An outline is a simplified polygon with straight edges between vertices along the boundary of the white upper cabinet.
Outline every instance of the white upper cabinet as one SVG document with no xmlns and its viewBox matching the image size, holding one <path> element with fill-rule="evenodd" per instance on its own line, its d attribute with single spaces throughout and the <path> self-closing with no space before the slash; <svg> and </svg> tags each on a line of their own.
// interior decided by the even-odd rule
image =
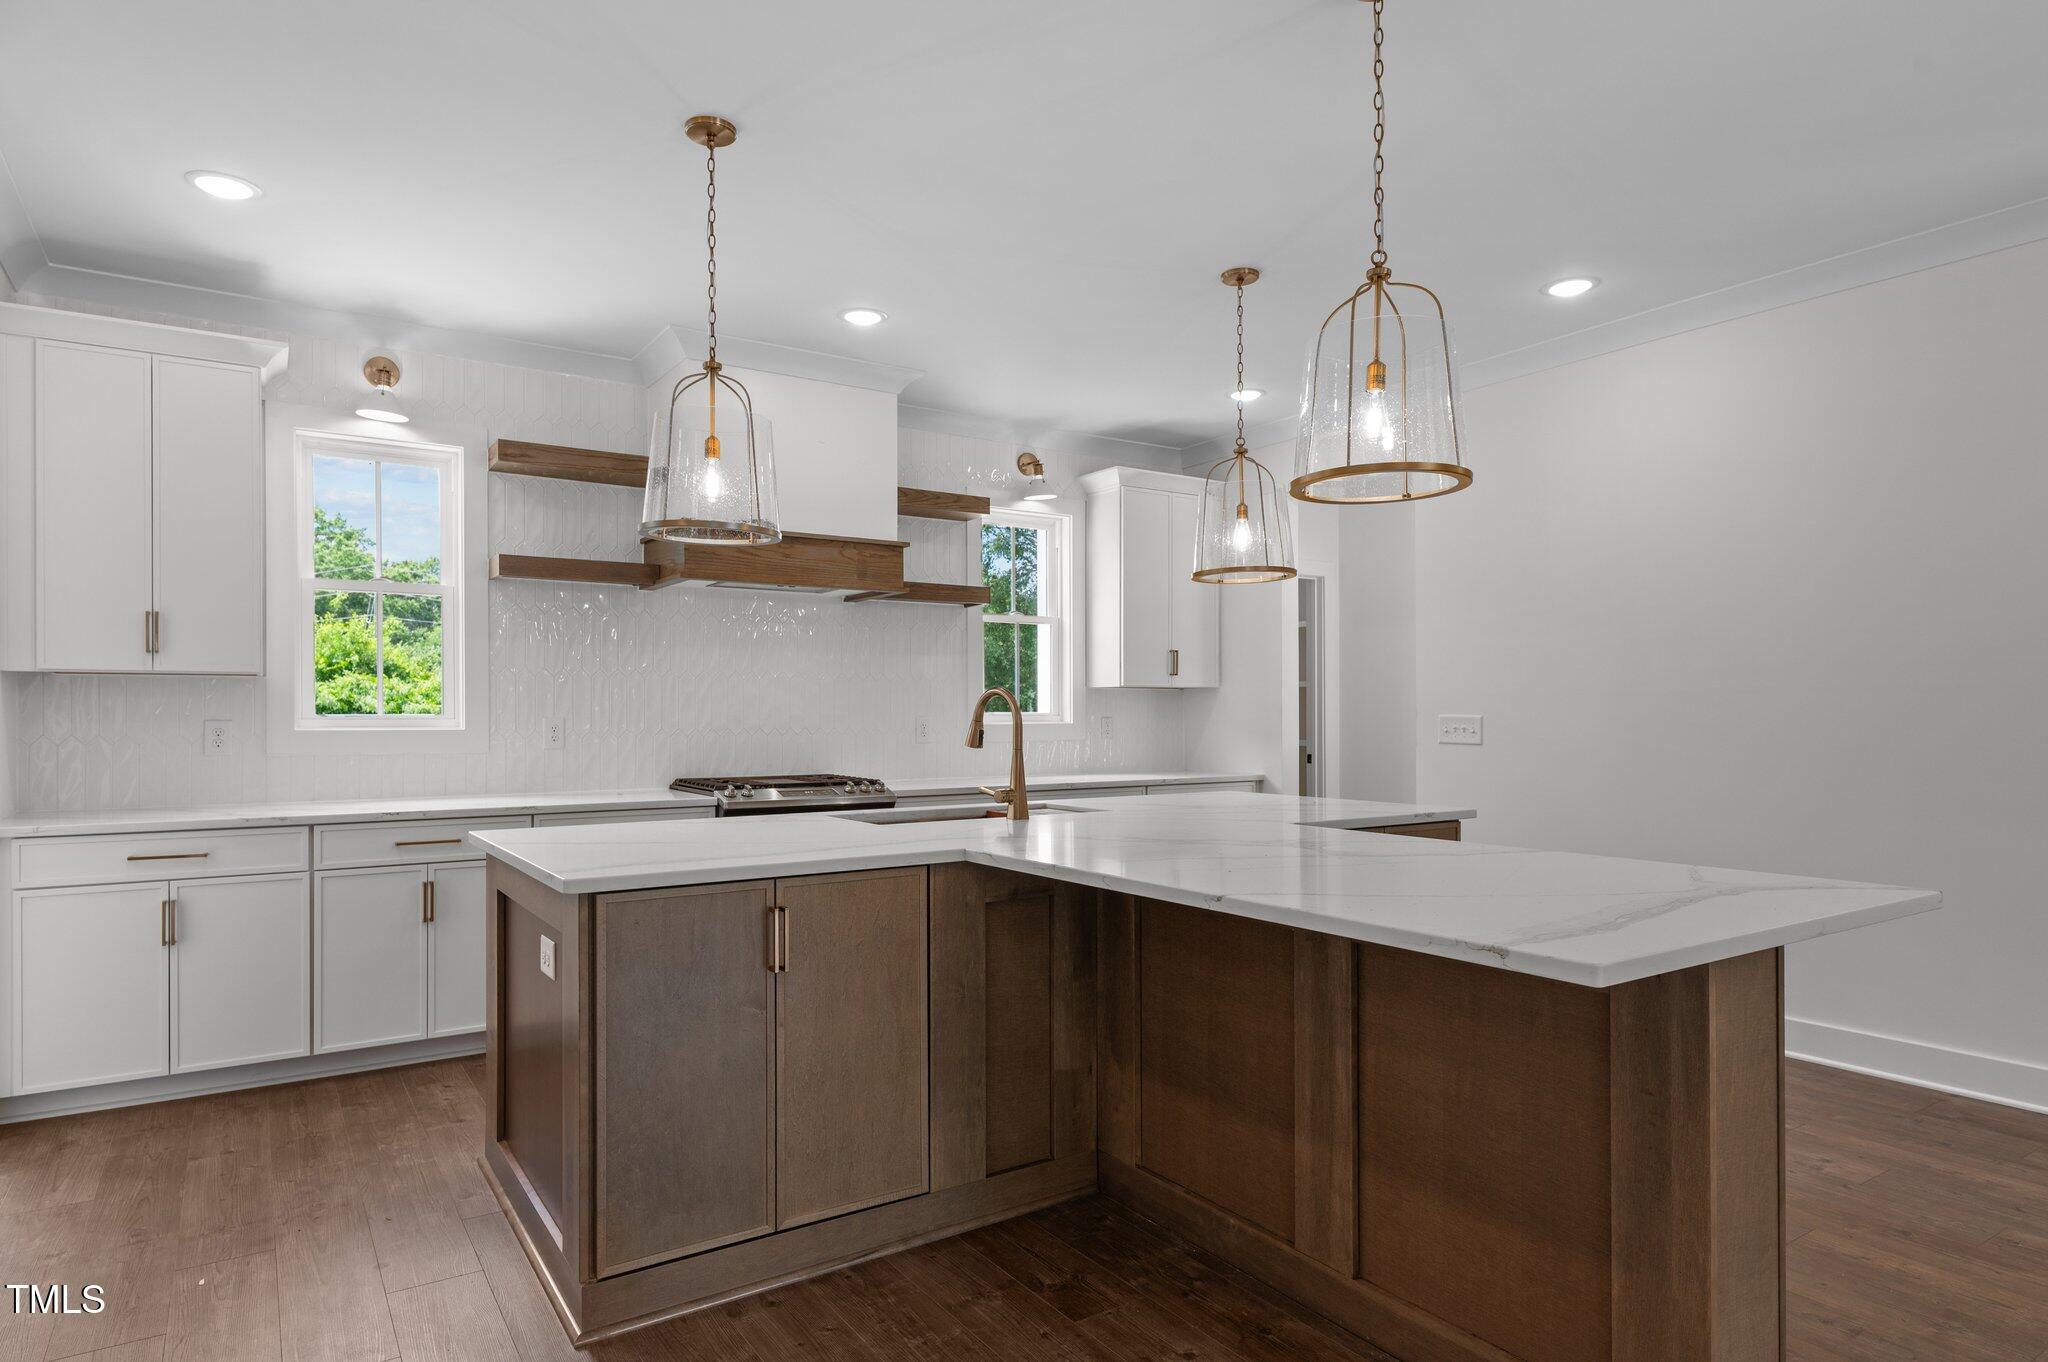
<svg viewBox="0 0 2048 1362">
<path fill-rule="evenodd" d="M 0 667 L 10 670 L 258 674 L 262 665 L 262 383 L 282 363 L 284 347 L 274 342 L 18 305 L 0 305 L 0 538 L 6 571 L 0 594 Z"/>
<path fill-rule="evenodd" d="M 1218 588 L 1191 581 L 1201 479 L 1118 466 L 1083 476 L 1087 498 L 1087 674 L 1090 687 L 1216 687 L 1220 673 L 1220 604 Z"/>
</svg>

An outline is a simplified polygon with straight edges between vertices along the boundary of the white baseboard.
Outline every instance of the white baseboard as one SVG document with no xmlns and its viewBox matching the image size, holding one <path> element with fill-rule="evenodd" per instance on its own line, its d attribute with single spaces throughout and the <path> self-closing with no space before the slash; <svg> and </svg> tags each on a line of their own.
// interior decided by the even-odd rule
<svg viewBox="0 0 2048 1362">
<path fill-rule="evenodd" d="M 472 1034 L 218 1069 L 0 1099 L 0 1124 L 293 1082 L 480 1053 L 484 1051 L 484 1036 Z"/>
<path fill-rule="evenodd" d="M 1791 1057 L 1957 1095 L 2039 1112 L 2048 1112 L 2048 1066 L 1943 1047 L 1900 1038 L 1788 1017 L 1785 1023 L 1786 1049 Z"/>
</svg>

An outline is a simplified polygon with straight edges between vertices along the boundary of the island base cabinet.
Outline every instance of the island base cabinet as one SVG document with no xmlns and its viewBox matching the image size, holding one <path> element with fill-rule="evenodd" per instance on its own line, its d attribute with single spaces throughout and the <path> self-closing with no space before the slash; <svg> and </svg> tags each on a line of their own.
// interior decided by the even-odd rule
<svg viewBox="0 0 2048 1362">
<path fill-rule="evenodd" d="M 1091 1192 L 1097 1183 L 1092 1137 L 1093 893 L 954 866 L 904 868 L 608 894 L 562 895 L 494 859 L 487 866 L 487 1173 L 576 1344 Z"/>
<path fill-rule="evenodd" d="M 1782 1357 L 1781 959 L 1771 950 L 1601 990 L 1109 893 L 1100 916 L 1100 1154 L 1104 1189 L 1402 1358 L 1422 1362 L 1764 1362 Z"/>
</svg>

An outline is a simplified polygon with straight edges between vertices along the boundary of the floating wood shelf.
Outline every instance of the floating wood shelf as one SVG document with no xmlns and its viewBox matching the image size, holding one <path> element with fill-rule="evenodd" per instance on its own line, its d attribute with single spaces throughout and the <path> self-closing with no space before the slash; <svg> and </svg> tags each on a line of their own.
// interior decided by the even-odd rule
<svg viewBox="0 0 2048 1362">
<path fill-rule="evenodd" d="M 873 591 L 853 593 L 844 598 L 849 602 L 875 601 L 879 600 L 912 603 L 943 604 L 966 607 L 984 607 L 991 601 L 988 587 L 940 583 L 906 582 L 899 591 Z"/>
<path fill-rule="evenodd" d="M 503 439 L 490 444 L 488 468 L 494 472 L 588 482 L 643 489 L 647 476 L 647 459 L 640 455 Z"/>
<path fill-rule="evenodd" d="M 988 497 L 907 487 L 898 487 L 898 515 L 904 517 L 964 521 L 987 516 L 992 506 Z"/>
<path fill-rule="evenodd" d="M 515 554 L 493 554 L 491 561 L 491 579 L 546 580 L 648 588 L 661 584 L 662 568 L 640 562 L 595 560 Z"/>
<path fill-rule="evenodd" d="M 902 589 L 904 542 L 785 533 L 776 544 L 753 546 L 706 545 L 653 541 L 642 544 L 644 561 L 684 580 L 856 591 L 896 591 Z"/>
</svg>

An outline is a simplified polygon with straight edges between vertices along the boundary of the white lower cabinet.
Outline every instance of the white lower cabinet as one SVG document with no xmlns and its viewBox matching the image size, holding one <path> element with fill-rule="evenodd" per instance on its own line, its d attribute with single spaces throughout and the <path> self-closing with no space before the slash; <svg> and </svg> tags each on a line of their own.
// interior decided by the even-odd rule
<svg viewBox="0 0 2048 1362">
<path fill-rule="evenodd" d="M 428 939 L 429 957 L 429 1034 L 435 1037 L 481 1031 L 485 1023 L 485 868 L 483 862 L 437 865 L 430 868 L 431 897 Z"/>
<path fill-rule="evenodd" d="M 170 1071 L 183 1072 L 302 1056 L 310 1051 L 308 876 L 293 874 L 173 882 L 170 887 Z"/>
<path fill-rule="evenodd" d="M 157 1076 L 169 1072 L 168 883 L 158 883 L 19 891 L 14 896 L 15 1091 L 30 1093 Z"/>
<path fill-rule="evenodd" d="M 481 861 L 319 872 L 314 893 L 315 1051 L 322 1053 L 480 1030 L 483 1025 L 484 970 L 483 947 L 484 893 Z"/>
</svg>

